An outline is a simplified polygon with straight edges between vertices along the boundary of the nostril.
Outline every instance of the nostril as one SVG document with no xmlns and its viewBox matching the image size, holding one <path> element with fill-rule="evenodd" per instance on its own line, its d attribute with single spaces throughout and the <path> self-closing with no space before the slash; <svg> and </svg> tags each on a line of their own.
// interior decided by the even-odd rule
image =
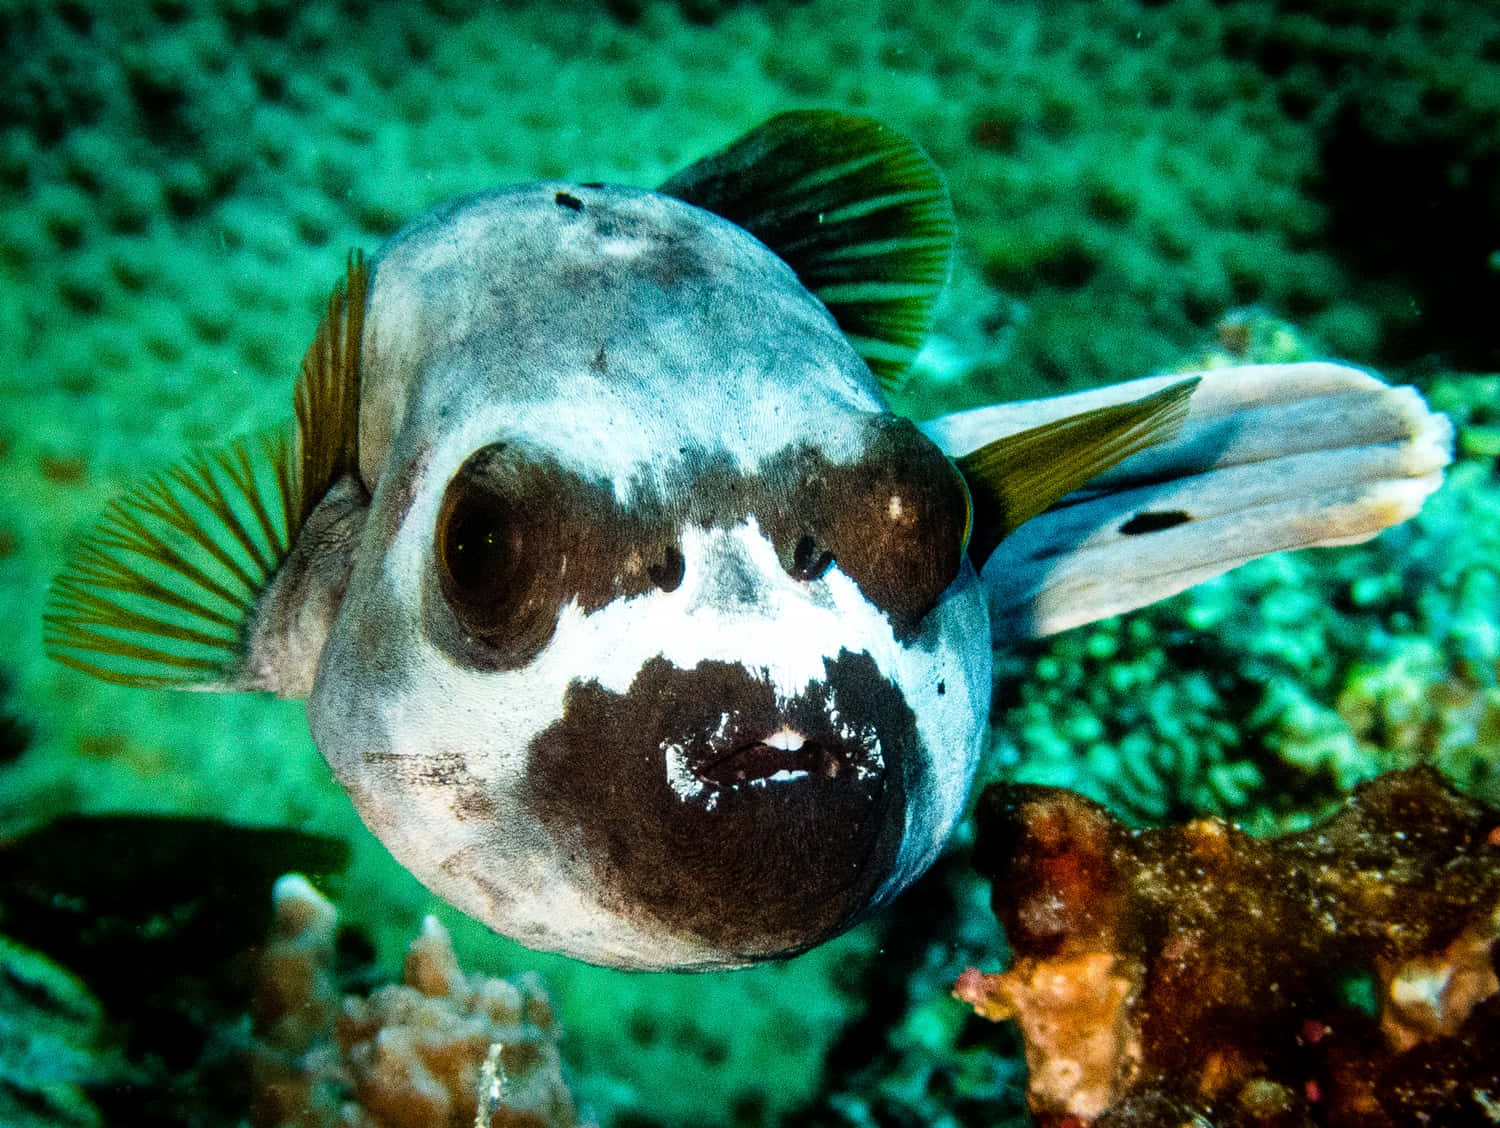
<svg viewBox="0 0 1500 1128">
<path fill-rule="evenodd" d="M 669 545 L 665 549 L 661 560 L 648 568 L 648 573 L 653 583 L 664 592 L 674 592 L 682 583 L 685 573 L 685 562 L 682 552 L 674 545 Z"/>
<path fill-rule="evenodd" d="M 794 579 L 806 582 L 810 582 L 821 578 L 834 563 L 834 555 L 829 551 L 821 549 L 812 536 L 805 534 L 799 538 L 794 547 L 791 567 L 787 570 Z"/>
</svg>

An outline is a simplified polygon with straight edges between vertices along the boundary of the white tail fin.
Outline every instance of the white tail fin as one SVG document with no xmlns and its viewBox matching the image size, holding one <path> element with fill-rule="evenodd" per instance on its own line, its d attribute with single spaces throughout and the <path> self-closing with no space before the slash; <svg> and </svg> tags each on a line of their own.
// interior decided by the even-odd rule
<svg viewBox="0 0 1500 1128">
<path fill-rule="evenodd" d="M 1131 457 L 1030 521 L 1000 544 L 983 568 L 996 642 L 1043 636 L 1157 601 L 1267 553 L 1296 548 L 1358 543 L 1414 515 L 1438 485 L 1451 455 L 1452 427 L 1410 387 L 1390 387 L 1364 371 L 1327 362 L 1231 368 L 1203 373 L 1178 436 Z M 950 456 L 956 457 L 1004 435 L 1094 408 L 1140 398 L 1183 379 L 1178 373 L 1056 398 L 982 408 L 934 419 L 922 427 Z"/>
</svg>

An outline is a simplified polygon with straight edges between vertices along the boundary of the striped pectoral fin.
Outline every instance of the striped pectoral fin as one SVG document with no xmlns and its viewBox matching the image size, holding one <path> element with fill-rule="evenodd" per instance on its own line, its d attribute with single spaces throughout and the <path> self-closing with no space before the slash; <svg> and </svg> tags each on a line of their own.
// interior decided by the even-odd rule
<svg viewBox="0 0 1500 1128">
<path fill-rule="evenodd" d="M 249 618 L 258 597 L 288 552 L 294 530 L 292 445 L 284 436 L 239 439 L 221 451 L 194 455 L 182 464 L 151 477 L 112 504 L 94 531 L 77 546 L 68 564 L 53 582 L 43 624 L 47 652 L 61 663 L 108 681 L 135 686 L 227 689 L 250 688 L 245 641 Z"/>
<path fill-rule="evenodd" d="M 323 635 L 341 594 L 366 496 L 357 478 L 358 340 L 363 315 L 366 275 L 362 259 L 351 255 L 345 280 L 335 287 L 328 311 L 305 358 L 295 397 L 296 429 L 236 439 L 223 449 L 198 454 L 149 478 L 112 504 L 53 582 L 44 619 L 44 644 L 54 660 L 102 679 L 131 686 L 268 691 L 299 697 L 308 691 Z"/>
<path fill-rule="evenodd" d="M 997 641 L 1042 636 L 1157 601 L 1266 553 L 1297 548 L 1358 543 L 1414 515 L 1440 483 L 1451 454 L 1451 427 L 1410 388 L 1394 388 L 1357 369 L 1324 363 L 1234 368 L 1204 374 L 1177 437 L 1128 458 L 1021 527 L 998 547 L 983 569 Z M 1068 397 L 988 408 L 935 421 L 927 428 L 940 445 L 961 444 L 997 427 L 1016 429 L 1160 388 L 1172 378 L 1156 378 Z"/>
</svg>

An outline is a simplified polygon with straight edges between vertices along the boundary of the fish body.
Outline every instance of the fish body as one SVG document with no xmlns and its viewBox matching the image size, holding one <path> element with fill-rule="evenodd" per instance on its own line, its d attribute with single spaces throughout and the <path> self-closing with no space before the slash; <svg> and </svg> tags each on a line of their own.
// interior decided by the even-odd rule
<svg viewBox="0 0 1500 1128">
<path fill-rule="evenodd" d="M 987 618 L 976 575 L 962 552 L 964 485 L 935 445 L 887 408 L 877 382 L 827 312 L 780 259 L 741 229 L 706 211 L 648 191 L 540 184 L 470 198 L 400 232 L 372 263 L 362 351 L 361 471 L 372 492 L 348 587 L 317 667 L 308 711 L 314 738 L 380 840 L 446 899 L 522 941 L 616 964 L 741 962 L 807 946 L 893 894 L 927 866 L 959 815 L 984 733 L 990 675 Z M 477 567 L 444 560 L 463 551 L 487 554 L 470 593 L 453 589 Z M 484 535 L 487 520 L 514 542 L 499 551 L 458 543 Z M 878 560 L 864 552 L 866 542 L 903 540 Z M 890 590 L 899 606 L 882 606 L 871 593 Z"/>
<path fill-rule="evenodd" d="M 1416 397 L 1339 366 L 1298 366 L 1171 379 L 915 424 L 891 412 L 882 389 L 918 348 L 946 272 L 952 225 L 941 177 L 915 146 L 867 119 L 809 112 L 780 116 L 654 190 L 576 183 L 523 184 L 450 202 L 402 229 L 336 289 L 296 386 L 296 434 L 192 459 L 116 503 L 55 584 L 46 633 L 54 657 L 89 673 L 134 685 L 263 690 L 306 699 L 312 736 L 369 828 L 433 892 L 521 942 L 620 967 L 728 967 L 803 951 L 888 902 L 930 865 L 961 814 L 988 728 L 992 640 L 1030 637 L 1147 602 L 1274 548 L 1360 539 L 1413 512 L 1439 480 L 1447 434 Z M 1243 441 L 1334 405 L 1340 421 L 1308 449 Z M 1079 579 L 1077 560 L 1105 566 Z"/>
</svg>

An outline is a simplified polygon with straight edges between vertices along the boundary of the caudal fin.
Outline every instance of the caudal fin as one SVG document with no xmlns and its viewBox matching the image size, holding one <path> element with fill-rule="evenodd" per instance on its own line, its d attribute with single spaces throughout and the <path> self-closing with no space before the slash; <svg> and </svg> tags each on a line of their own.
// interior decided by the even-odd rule
<svg viewBox="0 0 1500 1128">
<path fill-rule="evenodd" d="M 1233 368 L 1202 373 L 1182 428 L 1174 437 L 1126 459 L 1029 521 L 999 544 L 982 569 L 996 642 L 1038 637 L 1152 603 L 1264 554 L 1288 549 L 1358 543 L 1414 515 L 1442 480 L 1442 469 L 1451 459 L 1452 427 L 1410 387 L 1391 387 L 1358 369 L 1327 362 Z M 1112 404 L 1138 399 L 1181 381 L 1178 373 L 1062 397 L 982 408 L 939 418 L 922 427 L 951 457 L 961 456 L 1002 436 Z"/>
</svg>

